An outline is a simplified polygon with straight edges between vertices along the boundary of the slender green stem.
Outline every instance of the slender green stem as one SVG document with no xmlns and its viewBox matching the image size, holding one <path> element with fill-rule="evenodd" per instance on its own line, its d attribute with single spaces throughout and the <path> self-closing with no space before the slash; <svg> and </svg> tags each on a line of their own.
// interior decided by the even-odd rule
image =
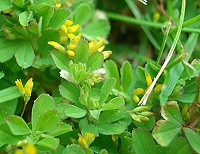
<svg viewBox="0 0 200 154">
<path fill-rule="evenodd" d="M 165 32 L 162 43 L 160 51 L 158 55 L 158 57 L 156 61 L 156 65 L 159 65 L 159 63 L 163 53 L 167 40 L 168 36 L 171 26 L 171 22 L 170 21 Z"/>
<path fill-rule="evenodd" d="M 21 117 L 23 117 L 27 104 L 28 103 L 24 102 L 23 109 L 21 115 Z"/>
<path fill-rule="evenodd" d="M 106 14 L 110 19 L 120 21 L 129 23 L 134 24 L 136 24 L 144 26 L 156 28 L 160 29 L 161 28 L 166 27 L 166 25 L 161 23 L 157 23 L 149 21 L 146 21 L 142 19 L 137 19 L 132 17 L 124 16 L 119 14 L 108 12 L 106 12 Z M 194 23 L 199 20 L 200 16 L 199 18 L 200 14 L 199 16 L 197 16 L 184 22 L 184 26 L 182 30 L 184 32 L 189 32 L 200 33 L 200 29 L 194 28 L 185 28 L 188 26 Z M 171 31 L 173 32 L 177 30 L 177 27 L 173 26 L 171 26 L 173 30 Z"/>
<path fill-rule="evenodd" d="M 169 52 L 165 61 L 157 75 L 154 79 L 152 83 L 142 98 L 138 104 L 139 105 L 145 105 L 150 94 L 159 78 L 165 69 L 169 62 L 173 54 L 175 48 L 178 42 L 181 32 L 184 19 L 185 12 L 186 0 L 182 0 L 182 6 L 180 18 L 180 23 L 179 21 L 178 27 L 177 34 L 176 32 L 175 38 Z"/>
</svg>

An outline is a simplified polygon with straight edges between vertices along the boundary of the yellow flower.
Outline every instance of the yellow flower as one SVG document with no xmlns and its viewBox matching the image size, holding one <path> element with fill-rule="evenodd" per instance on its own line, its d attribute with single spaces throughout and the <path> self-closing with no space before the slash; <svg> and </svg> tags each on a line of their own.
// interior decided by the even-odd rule
<svg viewBox="0 0 200 154">
<path fill-rule="evenodd" d="M 95 52 L 98 52 L 96 51 L 102 52 L 104 48 L 104 46 L 102 46 L 104 42 L 104 39 L 103 38 L 101 39 L 97 42 L 94 40 L 92 40 L 89 44 L 89 53 L 90 55 Z"/>
<path fill-rule="evenodd" d="M 22 84 L 22 82 L 20 78 L 18 81 L 18 78 L 16 82 L 15 80 L 15 83 L 20 93 L 23 95 L 25 94 L 25 90 Z"/>
<path fill-rule="evenodd" d="M 15 150 L 15 154 L 37 154 L 37 151 L 34 145 L 34 144 L 29 143 L 27 144 L 22 146 L 22 149 L 17 149 Z"/>
<path fill-rule="evenodd" d="M 67 50 L 67 54 L 68 54 L 70 58 L 74 57 L 75 53 L 71 50 Z"/>
<path fill-rule="evenodd" d="M 144 89 L 140 88 L 138 88 L 134 90 L 133 93 L 133 98 L 134 102 L 138 103 L 139 102 L 139 98 L 138 95 L 142 94 L 144 91 Z"/>
<path fill-rule="evenodd" d="M 138 96 L 134 94 L 133 97 L 134 102 L 137 103 L 140 101 L 139 97 Z"/>
<path fill-rule="evenodd" d="M 152 84 L 152 79 L 149 73 L 145 73 L 146 82 L 148 87 Z"/>
<path fill-rule="evenodd" d="M 26 103 L 29 101 L 31 95 L 33 84 L 32 78 L 30 78 L 26 83 L 24 88 L 22 82 L 22 81 L 17 79 L 17 81 L 15 81 L 17 87 L 19 91 L 22 95 L 23 96 Z"/>
<path fill-rule="evenodd" d="M 96 136 L 92 133 L 90 133 L 86 132 L 84 135 L 80 135 L 79 133 L 79 136 L 78 143 L 83 146 L 83 147 L 88 148 L 93 141 L 94 141 L 95 137 Z"/>
<path fill-rule="evenodd" d="M 136 89 L 132 92 L 136 95 L 139 95 L 143 93 L 145 91 L 143 90 L 145 89 L 139 88 Z"/>
<path fill-rule="evenodd" d="M 104 59 L 107 59 L 112 53 L 112 51 L 104 51 L 102 52 L 104 56 Z"/>
<path fill-rule="evenodd" d="M 24 88 L 25 90 L 25 96 L 27 99 L 28 101 L 30 98 L 33 86 L 33 82 L 31 77 L 26 83 Z"/>
<path fill-rule="evenodd" d="M 58 43 L 54 41 L 48 41 L 48 44 L 52 46 L 56 49 L 63 52 L 65 51 L 65 48 L 61 45 Z"/>
<path fill-rule="evenodd" d="M 155 12 L 157 13 L 154 13 L 153 18 L 154 21 L 158 21 L 160 17 L 160 13 L 159 12 Z"/>
<path fill-rule="evenodd" d="M 74 22 L 70 20 L 66 20 L 64 24 L 67 26 L 71 26 L 73 23 Z"/>
<path fill-rule="evenodd" d="M 25 154 L 36 154 L 37 152 L 36 153 L 36 149 L 34 145 L 35 144 L 32 144 L 28 143 L 28 144 L 24 146 L 24 150 Z"/>
<path fill-rule="evenodd" d="M 16 149 L 15 152 L 15 154 L 23 154 L 23 151 L 19 149 Z"/>
</svg>

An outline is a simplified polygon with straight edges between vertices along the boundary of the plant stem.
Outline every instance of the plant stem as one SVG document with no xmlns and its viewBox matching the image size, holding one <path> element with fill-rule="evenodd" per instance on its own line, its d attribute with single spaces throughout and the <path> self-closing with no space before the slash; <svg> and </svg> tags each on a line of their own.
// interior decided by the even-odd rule
<svg viewBox="0 0 200 154">
<path fill-rule="evenodd" d="M 22 109 L 21 117 L 23 117 L 27 104 L 28 103 L 24 102 L 23 111 Z"/>
<path fill-rule="evenodd" d="M 156 28 L 160 29 L 166 27 L 167 25 L 160 23 L 156 23 L 151 21 L 147 21 L 142 19 L 138 19 L 131 17 L 120 15 L 115 13 L 107 12 L 106 13 L 106 14 L 110 19 L 120 21 L 129 23 L 134 24 L 136 24 L 144 26 Z M 194 28 L 188 28 L 186 27 L 194 23 L 199 20 L 200 20 L 200 15 L 197 16 L 188 20 L 183 23 L 184 27 L 183 25 L 182 29 L 183 27 L 182 31 L 185 32 L 189 32 L 200 33 L 200 29 Z M 177 29 L 177 27 L 173 26 L 172 27 L 172 32 L 176 31 Z M 184 28 L 185 27 L 187 28 Z"/>
<path fill-rule="evenodd" d="M 181 11 L 180 20 L 178 27 L 177 34 L 176 32 L 175 38 L 169 52 L 165 61 L 163 65 L 157 75 L 154 79 L 152 83 L 142 98 L 138 104 L 139 105 L 146 105 L 147 100 L 156 83 L 163 72 L 168 64 L 173 54 L 174 50 L 176 46 L 180 36 L 183 23 L 184 19 L 185 12 L 186 0 L 182 0 L 182 7 Z"/>
</svg>

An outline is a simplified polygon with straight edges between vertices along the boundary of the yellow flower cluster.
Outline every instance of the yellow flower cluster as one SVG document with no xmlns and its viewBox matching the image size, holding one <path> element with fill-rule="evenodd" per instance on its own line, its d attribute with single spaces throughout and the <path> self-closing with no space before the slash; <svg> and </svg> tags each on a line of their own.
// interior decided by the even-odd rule
<svg viewBox="0 0 200 154">
<path fill-rule="evenodd" d="M 78 142 L 82 147 L 87 148 L 89 147 L 91 143 L 95 140 L 95 135 L 93 133 L 89 133 L 87 132 L 83 135 L 81 135 L 79 134 Z"/>
<path fill-rule="evenodd" d="M 15 154 L 37 154 L 36 148 L 35 148 L 34 144 L 27 143 L 29 144 L 24 145 L 22 149 L 17 149 L 15 150 Z"/>
<path fill-rule="evenodd" d="M 56 49 L 64 53 L 67 53 L 71 59 L 74 56 L 76 47 L 78 44 L 82 35 L 80 32 L 78 35 L 73 34 L 79 29 L 80 25 L 79 24 L 73 25 L 73 21 L 69 20 L 66 20 L 65 22 L 58 31 L 60 35 L 60 43 L 53 41 L 48 41 L 48 44 L 52 46 Z M 61 43 L 65 43 L 68 39 L 69 37 L 69 42 L 67 46 L 65 47 L 60 44 Z"/>
<path fill-rule="evenodd" d="M 140 100 L 139 96 L 145 92 L 146 91 L 142 88 L 138 88 L 134 90 L 133 93 L 133 98 L 134 102 L 138 103 Z M 145 73 L 146 82 L 147 86 L 147 90 L 152 83 L 152 79 L 149 73 Z M 163 84 L 157 84 L 153 92 L 154 94 L 154 95 L 159 93 L 161 91 L 162 85 Z"/>
<path fill-rule="evenodd" d="M 112 55 L 112 51 L 103 51 L 105 47 L 106 46 L 102 46 L 104 42 L 104 39 L 100 39 L 97 43 L 95 40 L 92 40 L 89 44 L 89 55 L 90 55 L 95 52 L 102 52 L 104 56 L 104 59 L 107 59 L 108 58 L 111 53 Z"/>
<path fill-rule="evenodd" d="M 24 87 L 22 83 L 23 82 L 19 79 L 18 81 L 18 78 L 15 82 L 16 85 L 19 91 L 22 95 L 23 96 L 26 103 L 28 102 L 31 96 L 32 89 L 33 87 L 33 82 L 31 77 L 26 83 Z"/>
<path fill-rule="evenodd" d="M 76 48 L 81 38 L 82 34 L 80 33 L 77 35 L 75 35 L 75 33 L 80 27 L 80 25 L 79 24 L 73 25 L 73 21 L 69 20 L 66 20 L 65 22 L 58 31 L 60 35 L 60 43 L 53 41 L 48 41 L 48 44 L 55 48 L 56 49 L 64 53 L 67 53 L 70 58 L 74 57 Z M 104 39 L 100 39 L 99 41 L 91 40 L 93 41 L 89 42 L 89 52 L 88 50 L 89 55 L 93 55 L 91 54 L 95 52 L 101 52 L 103 55 L 105 60 L 106 59 L 107 59 L 112 52 L 113 51 L 103 51 L 105 47 L 104 45 L 103 47 Z M 60 44 L 65 44 L 65 43 L 69 38 L 69 41 L 67 45 L 65 47 Z"/>
</svg>

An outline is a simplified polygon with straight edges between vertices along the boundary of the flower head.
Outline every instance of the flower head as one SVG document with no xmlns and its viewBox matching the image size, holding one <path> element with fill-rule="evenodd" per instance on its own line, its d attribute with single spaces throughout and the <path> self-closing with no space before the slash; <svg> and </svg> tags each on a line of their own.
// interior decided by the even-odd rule
<svg viewBox="0 0 200 154">
<path fill-rule="evenodd" d="M 31 96 L 33 86 L 33 82 L 31 77 L 26 83 L 25 86 L 23 86 L 22 81 L 17 79 L 15 82 L 17 87 L 19 91 L 22 95 L 23 96 L 26 103 L 28 102 Z"/>
<path fill-rule="evenodd" d="M 78 143 L 83 146 L 83 147 L 88 148 L 90 145 L 95 139 L 95 135 L 93 133 L 89 133 L 87 131 L 84 135 L 80 135 L 79 133 Z"/>
</svg>

